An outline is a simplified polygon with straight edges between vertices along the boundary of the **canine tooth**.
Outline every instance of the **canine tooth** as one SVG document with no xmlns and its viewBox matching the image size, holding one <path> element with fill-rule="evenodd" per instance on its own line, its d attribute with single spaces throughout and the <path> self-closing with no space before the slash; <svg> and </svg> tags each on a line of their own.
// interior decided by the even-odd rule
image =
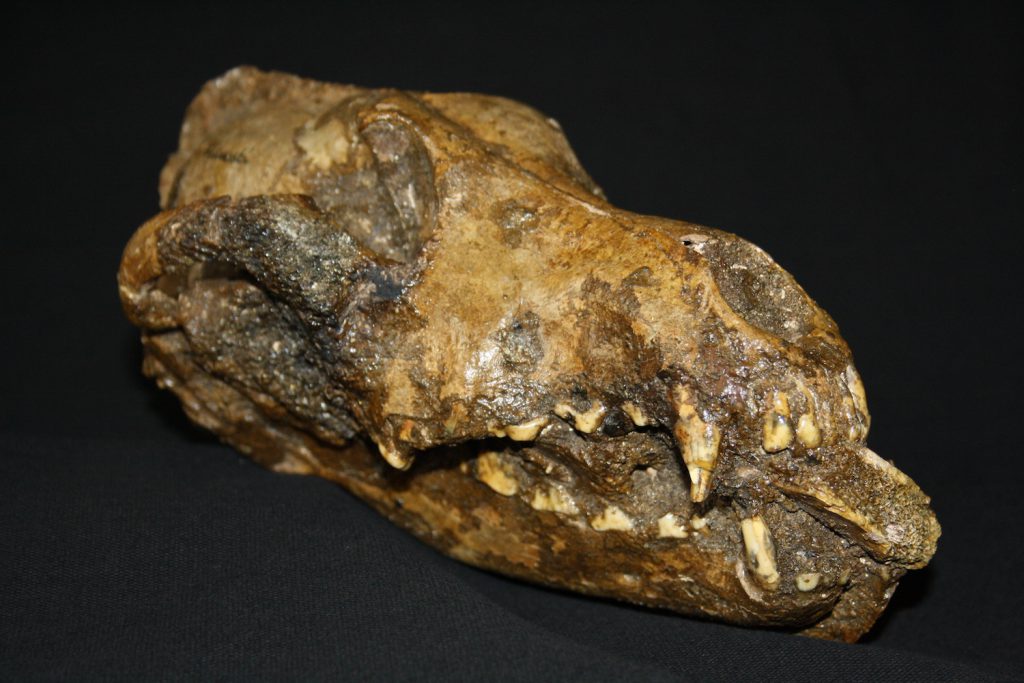
<svg viewBox="0 0 1024 683">
<path fill-rule="evenodd" d="M 381 442 L 378 446 L 379 452 L 387 463 L 398 470 L 406 470 L 411 467 L 414 458 L 410 455 L 405 455 L 392 447 L 388 446 Z"/>
<path fill-rule="evenodd" d="M 511 465 L 498 453 L 490 451 L 482 454 L 476 459 L 476 478 L 496 492 L 505 496 L 515 495 L 520 488 Z"/>
<path fill-rule="evenodd" d="M 799 417 L 796 431 L 796 435 L 801 444 L 809 448 L 815 448 L 821 444 L 821 434 L 819 429 L 812 414 L 806 413 Z"/>
<path fill-rule="evenodd" d="M 632 402 L 625 402 L 622 406 L 622 410 L 632 421 L 636 426 L 641 427 L 647 426 L 651 424 L 648 417 L 643 413 L 642 409 Z"/>
<path fill-rule="evenodd" d="M 767 587 L 773 587 L 778 584 L 780 578 L 777 570 L 774 545 L 770 532 L 760 515 L 755 516 L 741 520 L 741 527 L 747 560 L 760 582 Z"/>
<path fill-rule="evenodd" d="M 530 441 L 535 440 L 539 433 L 548 423 L 548 417 L 541 416 L 517 425 L 509 425 L 504 428 L 505 435 L 512 440 L 517 441 Z"/>
<path fill-rule="evenodd" d="M 691 498 L 695 503 L 705 500 L 710 490 L 712 477 L 717 459 L 721 435 L 715 423 L 705 423 L 698 414 L 688 387 L 678 385 L 675 389 L 675 401 L 678 419 L 674 426 L 674 434 L 683 459 L 691 479 Z"/>
<path fill-rule="evenodd" d="M 773 408 L 765 414 L 763 428 L 763 447 L 766 452 L 773 453 L 783 450 L 792 444 L 794 436 L 792 428 L 789 422 L 790 410 L 787 396 L 785 392 L 776 392 L 774 397 Z"/>
<path fill-rule="evenodd" d="M 608 505 L 601 514 L 596 517 L 590 519 L 590 524 L 592 528 L 598 531 L 607 531 L 611 530 L 626 531 L 633 529 L 633 520 L 623 511 L 618 506 L 612 505 Z"/>
<path fill-rule="evenodd" d="M 560 403 L 555 406 L 554 410 L 555 414 L 562 418 L 567 420 L 572 416 L 575 429 L 583 433 L 593 433 L 603 422 L 607 409 L 599 402 L 596 401 L 592 403 L 591 408 L 584 412 L 580 412 L 567 403 Z"/>
<path fill-rule="evenodd" d="M 668 513 L 658 519 L 658 537 L 663 538 L 686 538 L 689 534 L 682 525 L 681 521 L 672 513 Z"/>
<path fill-rule="evenodd" d="M 811 572 L 807 573 L 802 573 L 795 578 L 795 583 L 798 590 L 802 592 L 807 592 L 815 589 L 818 585 L 821 578 L 821 574 L 816 572 Z"/>
</svg>

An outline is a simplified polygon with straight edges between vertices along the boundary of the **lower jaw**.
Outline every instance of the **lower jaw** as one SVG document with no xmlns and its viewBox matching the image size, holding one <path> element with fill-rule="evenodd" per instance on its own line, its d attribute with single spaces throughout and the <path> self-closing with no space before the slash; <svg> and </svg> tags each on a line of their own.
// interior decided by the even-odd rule
<svg viewBox="0 0 1024 683">
<path fill-rule="evenodd" d="M 669 527 L 657 530 L 664 511 L 640 502 L 613 515 L 606 499 L 581 486 L 572 488 L 572 502 L 536 495 L 543 486 L 558 486 L 524 459 L 524 447 L 507 445 L 499 454 L 524 469 L 528 478 L 506 486 L 481 474 L 481 457 L 492 452 L 480 444 L 438 449 L 405 473 L 386 466 L 373 448 L 358 440 L 342 445 L 324 443 L 289 422 L 284 411 L 279 414 L 235 387 L 207 373 L 191 359 L 182 338 L 170 336 L 147 338 L 146 372 L 179 396 L 190 418 L 263 465 L 278 472 L 314 474 L 339 483 L 389 519 L 443 553 L 469 564 L 535 583 L 741 625 L 779 628 L 821 638 L 855 641 L 869 629 L 885 607 L 902 572 L 892 572 L 834 534 L 796 506 L 769 505 L 764 514 L 779 549 L 777 585 L 764 585 L 744 560 L 742 535 L 735 512 L 725 504 L 695 511 L 680 483 L 679 505 Z M 675 482 L 687 481 L 680 471 L 663 473 Z M 806 576 L 819 574 L 811 589 Z"/>
</svg>

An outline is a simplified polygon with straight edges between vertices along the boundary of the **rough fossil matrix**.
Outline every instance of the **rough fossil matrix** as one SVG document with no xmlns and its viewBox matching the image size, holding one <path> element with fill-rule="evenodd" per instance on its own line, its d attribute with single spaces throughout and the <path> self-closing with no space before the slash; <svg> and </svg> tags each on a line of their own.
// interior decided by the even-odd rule
<svg viewBox="0 0 1024 683">
<path fill-rule="evenodd" d="M 138 229 L 126 248 L 118 279 L 124 309 L 143 334 L 145 373 L 178 396 L 190 418 L 274 471 L 320 475 L 341 484 L 397 524 L 453 558 L 529 581 L 740 624 L 782 627 L 821 637 L 854 640 L 871 627 L 906 570 L 924 566 L 934 552 L 939 528 L 925 495 L 905 474 L 864 446 L 870 420 L 861 381 L 834 322 L 759 248 L 733 235 L 698 225 L 615 209 L 581 168 L 555 121 L 513 101 L 492 96 L 369 90 L 239 67 L 206 85 L 188 109 L 178 149 L 160 175 L 161 212 Z"/>
</svg>

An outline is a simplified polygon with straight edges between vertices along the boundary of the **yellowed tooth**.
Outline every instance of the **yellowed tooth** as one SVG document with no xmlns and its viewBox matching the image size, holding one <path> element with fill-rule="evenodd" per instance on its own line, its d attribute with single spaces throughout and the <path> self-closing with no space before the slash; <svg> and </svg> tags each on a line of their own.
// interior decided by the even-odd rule
<svg viewBox="0 0 1024 683">
<path fill-rule="evenodd" d="M 578 511 L 578 507 L 572 496 L 559 486 L 553 485 L 536 489 L 530 501 L 531 508 L 541 511 L 550 511 L 565 514 L 574 514 Z"/>
<path fill-rule="evenodd" d="M 685 527 L 685 522 L 679 519 L 672 513 L 667 513 L 658 519 L 658 537 L 663 538 L 685 538 L 689 535 Z"/>
<path fill-rule="evenodd" d="M 648 417 L 643 413 L 642 409 L 632 402 L 625 402 L 622 406 L 622 410 L 632 421 L 636 426 L 641 427 L 648 426 L 651 424 Z"/>
<path fill-rule="evenodd" d="M 721 436 L 718 428 L 714 423 L 704 422 L 697 412 L 697 408 L 689 387 L 680 385 L 675 387 L 674 400 L 677 416 L 677 420 L 674 426 L 674 435 L 691 480 L 691 499 L 695 502 L 703 502 L 710 491 L 714 469 L 717 460 Z"/>
<path fill-rule="evenodd" d="M 763 429 L 763 447 L 766 452 L 773 453 L 786 449 L 792 444 L 794 436 L 789 420 L 790 412 L 787 393 L 783 392 L 776 392 L 774 396 L 773 408 L 765 414 Z"/>
<path fill-rule="evenodd" d="M 590 519 L 590 524 L 592 528 L 598 531 L 607 531 L 611 530 L 622 531 L 627 531 L 633 529 L 633 520 L 623 511 L 618 506 L 612 505 L 608 505 L 601 514 L 596 517 Z"/>
<path fill-rule="evenodd" d="M 607 409 L 600 402 L 594 401 L 589 409 L 583 412 L 577 410 L 567 403 L 560 403 L 555 406 L 554 413 L 563 419 L 569 420 L 570 415 L 573 419 L 574 428 L 578 431 L 589 434 L 594 432 L 603 422 Z"/>
<path fill-rule="evenodd" d="M 868 425 L 870 424 L 870 416 L 867 405 L 866 394 L 862 380 L 852 365 L 846 368 L 846 381 L 857 411 L 861 414 Z"/>
<path fill-rule="evenodd" d="M 821 443 L 821 432 L 817 422 L 814 396 L 802 381 L 797 380 L 798 387 L 805 397 L 807 407 L 807 411 L 799 417 L 796 430 L 796 436 L 802 445 L 808 448 L 817 448 Z"/>
<path fill-rule="evenodd" d="M 489 451 L 482 454 L 476 459 L 476 478 L 496 492 L 505 496 L 515 495 L 520 488 L 513 467 L 498 453 Z"/>
<path fill-rule="evenodd" d="M 410 468 L 414 459 L 412 455 L 405 455 L 392 447 L 388 446 L 383 443 L 378 443 L 378 450 L 386 462 L 393 467 L 399 470 L 406 470 Z"/>
<path fill-rule="evenodd" d="M 504 428 L 505 435 L 512 440 L 517 441 L 531 441 L 536 439 L 540 432 L 548 423 L 548 417 L 541 416 L 517 425 L 509 425 Z"/>
<path fill-rule="evenodd" d="M 768 588 L 772 588 L 778 585 L 780 577 L 777 570 L 774 544 L 769 530 L 760 515 L 756 515 L 741 521 L 741 529 L 748 563 L 761 584 Z"/>
<path fill-rule="evenodd" d="M 868 409 L 865 390 L 860 377 L 852 365 L 846 367 L 845 376 L 846 386 L 850 394 L 850 404 L 855 412 L 855 416 L 860 419 L 853 419 L 850 429 L 850 440 L 862 440 L 866 438 L 870 427 L 871 419 Z"/>
<path fill-rule="evenodd" d="M 796 435 L 801 444 L 809 448 L 815 448 L 819 446 L 821 442 L 821 434 L 813 416 L 811 413 L 805 413 L 799 417 L 796 431 Z"/>
<path fill-rule="evenodd" d="M 821 578 L 821 574 L 816 572 L 810 572 L 806 573 L 802 573 L 795 578 L 795 583 L 798 590 L 802 592 L 808 592 L 815 589 L 818 585 Z"/>
</svg>

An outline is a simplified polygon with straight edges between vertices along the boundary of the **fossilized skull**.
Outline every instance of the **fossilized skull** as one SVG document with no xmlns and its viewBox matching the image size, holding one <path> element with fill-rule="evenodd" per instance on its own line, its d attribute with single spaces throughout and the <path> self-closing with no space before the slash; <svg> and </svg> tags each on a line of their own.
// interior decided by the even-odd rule
<svg viewBox="0 0 1024 683">
<path fill-rule="evenodd" d="M 278 472 L 315 473 L 339 482 L 395 522 L 454 558 L 531 581 L 743 624 L 785 626 L 818 636 L 854 640 L 872 625 L 906 569 L 925 565 L 940 533 L 928 499 L 908 477 L 864 446 L 870 420 L 864 390 L 834 322 L 760 249 L 736 236 L 690 223 L 633 214 L 612 207 L 579 165 L 555 122 L 516 102 L 482 95 L 408 93 L 326 84 L 242 68 L 209 83 L 189 108 L 178 150 L 160 177 L 162 212 L 140 228 L 127 246 L 118 280 L 124 308 L 143 333 L 146 372 L 179 396 L 190 418 Z"/>
</svg>

